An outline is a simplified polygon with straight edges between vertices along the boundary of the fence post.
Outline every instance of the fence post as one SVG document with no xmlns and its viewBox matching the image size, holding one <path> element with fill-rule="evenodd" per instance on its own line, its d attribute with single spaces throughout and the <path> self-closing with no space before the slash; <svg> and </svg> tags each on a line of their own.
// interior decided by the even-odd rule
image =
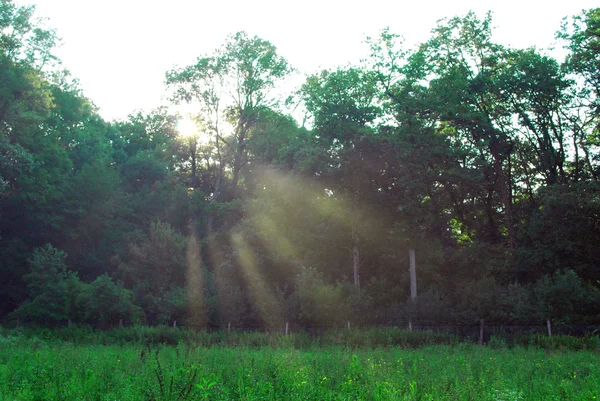
<svg viewBox="0 0 600 401">
<path fill-rule="evenodd" d="M 119 328 L 122 328 L 123 326 L 123 320 L 121 317 L 119 320 Z"/>
<path fill-rule="evenodd" d="M 551 337 L 552 335 L 551 325 L 551 321 L 549 317 L 547 317 L 546 322 L 547 326 L 548 336 Z"/>
<path fill-rule="evenodd" d="M 231 331 L 231 322 L 228 322 L 228 328 L 227 329 L 229 334 Z"/>
<path fill-rule="evenodd" d="M 176 328 L 176 320 L 174 320 L 173 323 L 173 328 Z"/>
<path fill-rule="evenodd" d="M 67 323 L 68 328 L 71 328 L 72 322 L 70 318 L 68 320 L 68 325 Z"/>
<path fill-rule="evenodd" d="M 285 335 L 287 336 L 289 333 L 289 324 L 290 323 L 286 322 L 285 327 Z"/>
<path fill-rule="evenodd" d="M 412 321 L 410 318 L 408 323 L 409 331 L 412 332 L 413 330 L 412 325 Z"/>
<path fill-rule="evenodd" d="M 351 330 L 351 325 L 349 319 L 347 322 L 347 326 L 348 330 Z"/>
<path fill-rule="evenodd" d="M 479 345 L 483 345 L 484 329 L 484 319 L 480 319 L 480 328 L 479 341 Z"/>
</svg>

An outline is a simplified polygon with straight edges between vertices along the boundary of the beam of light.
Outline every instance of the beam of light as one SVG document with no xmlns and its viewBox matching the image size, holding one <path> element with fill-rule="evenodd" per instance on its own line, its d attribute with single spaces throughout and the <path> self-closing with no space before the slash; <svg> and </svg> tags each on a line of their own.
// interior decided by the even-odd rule
<svg viewBox="0 0 600 401">
<path fill-rule="evenodd" d="M 317 184 L 312 183 L 297 176 L 285 176 L 273 169 L 267 168 L 262 173 L 263 181 L 266 186 L 272 186 L 277 199 L 288 201 L 294 208 L 307 210 L 314 209 L 323 217 L 329 217 L 338 222 L 346 225 L 351 226 L 350 217 L 350 211 L 354 209 L 350 203 L 340 196 L 333 197 L 329 195 L 325 188 Z"/>
<path fill-rule="evenodd" d="M 231 236 L 232 243 L 237 254 L 239 264 L 248 286 L 249 297 L 254 307 L 265 324 L 269 327 L 281 327 L 284 322 L 281 306 L 264 279 L 256 263 L 253 251 L 241 233 L 235 231 Z"/>
<path fill-rule="evenodd" d="M 253 225 L 258 231 L 261 238 L 271 253 L 276 255 L 281 258 L 291 261 L 298 261 L 301 257 L 288 237 L 285 236 L 278 227 L 280 226 L 282 222 L 278 222 L 265 213 L 263 213 L 253 217 L 251 221 Z"/>
<path fill-rule="evenodd" d="M 389 217 L 380 210 L 376 210 L 370 205 L 357 201 L 352 194 L 345 194 L 335 193 L 324 187 L 297 176 L 284 175 L 274 169 L 266 168 L 262 173 L 264 185 L 272 186 L 276 194 L 268 194 L 277 202 L 282 203 L 287 202 L 290 208 L 304 210 L 315 210 L 321 218 L 328 219 L 340 225 L 350 233 L 354 226 L 359 228 L 362 237 L 376 244 L 383 235 L 382 233 L 389 224 Z M 284 220 L 278 223 L 285 223 Z"/>
<path fill-rule="evenodd" d="M 196 329 L 204 328 L 206 326 L 208 310 L 206 299 L 206 283 L 204 275 L 203 265 L 198 242 L 195 234 L 191 234 L 188 242 L 186 252 L 186 263 L 187 267 L 186 274 L 186 291 L 188 311 L 187 317 L 188 321 L 188 325 Z"/>
<path fill-rule="evenodd" d="M 249 230 L 260 239 L 266 250 L 280 262 L 280 268 L 292 269 L 292 274 L 297 274 L 299 267 L 311 260 L 310 250 L 304 248 L 312 242 L 306 242 L 306 236 L 312 234 L 319 238 L 319 225 L 323 225 L 325 229 L 330 224 L 347 235 L 346 247 L 350 252 L 348 262 L 354 274 L 354 281 L 358 286 L 358 270 L 354 267 L 360 264 L 358 256 L 361 244 L 370 243 L 376 247 L 387 241 L 386 222 L 384 215 L 370 207 L 361 205 L 352 194 L 339 195 L 316 183 L 305 180 L 295 175 L 283 174 L 274 169 L 267 167 L 258 172 L 259 180 L 257 199 L 249 204 L 247 224 L 242 225 L 242 230 Z"/>
<path fill-rule="evenodd" d="M 220 323 L 222 327 L 227 327 L 228 323 L 237 324 L 242 318 L 246 307 L 240 286 L 236 279 L 234 271 L 228 269 L 228 260 L 223 249 L 223 243 L 219 241 L 220 236 L 215 234 L 207 236 L 207 247 L 209 260 L 213 269 L 215 290 L 218 301 L 217 306 L 217 312 Z"/>
<path fill-rule="evenodd" d="M 317 184 L 293 175 L 284 175 L 273 169 L 266 168 L 259 172 L 259 181 L 257 199 L 249 203 L 247 220 L 240 225 L 230 238 L 242 276 L 246 283 L 251 304 L 268 327 L 281 327 L 285 317 L 274 293 L 262 276 L 253 250 L 247 239 L 246 233 L 252 233 L 252 237 L 257 237 L 267 251 L 287 264 L 297 265 L 309 256 L 310 249 L 305 249 L 306 242 L 301 238 L 307 234 L 302 232 L 303 228 L 309 230 L 320 222 L 329 220 L 343 230 L 348 232 L 348 248 L 350 248 L 352 227 L 358 222 L 376 222 L 378 213 L 367 207 L 359 207 L 356 202 L 349 202 L 344 197 L 328 192 Z M 316 314 L 331 317 L 336 309 L 340 311 L 344 308 L 338 296 L 324 296 L 335 288 L 324 284 L 312 288 L 313 294 L 306 298 L 314 307 Z M 209 249 L 212 261 L 217 262 L 221 258 L 219 249 L 209 239 Z M 373 235 L 374 242 L 381 242 L 382 235 L 373 231 L 362 234 Z M 316 219 L 313 223 L 306 219 Z"/>
</svg>

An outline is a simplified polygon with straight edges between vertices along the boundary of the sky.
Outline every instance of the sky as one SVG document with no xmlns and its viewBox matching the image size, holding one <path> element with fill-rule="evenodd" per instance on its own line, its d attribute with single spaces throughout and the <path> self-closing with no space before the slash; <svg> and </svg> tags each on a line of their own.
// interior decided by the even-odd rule
<svg viewBox="0 0 600 401">
<path fill-rule="evenodd" d="M 367 49 L 363 42 L 366 36 L 375 36 L 385 27 L 403 36 L 409 48 L 428 39 L 431 30 L 441 18 L 465 15 L 471 9 L 482 18 L 488 10 L 493 12 L 494 40 L 501 44 L 522 48 L 534 46 L 541 49 L 554 45 L 554 34 L 559 28 L 563 17 L 578 14 L 584 9 L 598 7 L 593 0 L 574 0 L 551 3 L 534 0 L 483 1 L 479 0 L 428 1 L 374 0 L 357 2 L 334 0 L 307 0 L 300 2 L 265 0 L 171 0 L 167 1 L 139 0 L 15 0 L 20 5 L 36 4 L 36 16 L 48 18 L 46 25 L 56 29 L 63 42 L 55 53 L 75 78 L 79 79 L 84 94 L 98 106 L 100 114 L 107 120 L 120 119 L 137 110 L 148 110 L 163 105 L 169 105 L 164 86 L 165 72 L 176 66 L 188 66 L 199 56 L 210 53 L 224 42 L 228 35 L 242 30 L 272 42 L 292 66 L 304 74 L 357 62 L 366 55 Z"/>
</svg>

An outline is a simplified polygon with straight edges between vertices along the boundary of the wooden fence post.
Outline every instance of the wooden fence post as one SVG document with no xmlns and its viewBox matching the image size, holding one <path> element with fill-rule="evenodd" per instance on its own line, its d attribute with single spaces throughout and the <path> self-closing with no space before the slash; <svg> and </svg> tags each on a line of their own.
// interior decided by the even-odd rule
<svg viewBox="0 0 600 401">
<path fill-rule="evenodd" d="M 479 345 L 483 345 L 484 329 L 484 319 L 480 319 L 480 328 L 479 341 Z"/>
<path fill-rule="evenodd" d="M 176 328 L 176 320 L 174 320 L 173 324 L 173 328 Z"/>
<path fill-rule="evenodd" d="M 347 322 L 347 326 L 348 330 L 351 330 L 351 325 L 349 319 Z"/>
<path fill-rule="evenodd" d="M 123 320 L 121 317 L 119 320 L 119 328 L 122 328 L 123 326 Z"/>
<path fill-rule="evenodd" d="M 287 336 L 289 333 L 289 324 L 290 323 L 286 322 L 285 327 L 285 335 Z"/>
<path fill-rule="evenodd" d="M 231 331 L 231 322 L 228 322 L 228 328 L 227 329 L 229 334 Z"/>
<path fill-rule="evenodd" d="M 546 320 L 547 326 L 548 336 L 550 336 L 551 338 L 552 334 L 551 325 L 551 321 L 549 317 L 548 316 Z"/>
<path fill-rule="evenodd" d="M 413 330 L 412 325 L 412 321 L 410 318 L 408 323 L 409 331 L 412 332 Z"/>
</svg>

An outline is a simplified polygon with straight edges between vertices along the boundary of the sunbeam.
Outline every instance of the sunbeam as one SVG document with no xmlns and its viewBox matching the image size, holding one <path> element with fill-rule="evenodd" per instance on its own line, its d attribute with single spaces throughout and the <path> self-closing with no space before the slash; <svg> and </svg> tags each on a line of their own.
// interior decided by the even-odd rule
<svg viewBox="0 0 600 401">
<path fill-rule="evenodd" d="M 235 232 L 231 236 L 232 243 L 237 254 L 239 264 L 248 286 L 250 300 L 263 321 L 268 327 L 280 327 L 284 322 L 282 311 L 280 306 L 257 266 L 253 252 L 242 234 Z"/>
<path fill-rule="evenodd" d="M 196 329 L 205 328 L 207 321 L 207 316 L 206 289 L 204 273 L 202 260 L 200 252 L 200 248 L 195 233 L 189 236 L 186 253 L 186 263 L 187 267 L 186 276 L 186 288 L 188 312 L 188 325 Z"/>
</svg>

